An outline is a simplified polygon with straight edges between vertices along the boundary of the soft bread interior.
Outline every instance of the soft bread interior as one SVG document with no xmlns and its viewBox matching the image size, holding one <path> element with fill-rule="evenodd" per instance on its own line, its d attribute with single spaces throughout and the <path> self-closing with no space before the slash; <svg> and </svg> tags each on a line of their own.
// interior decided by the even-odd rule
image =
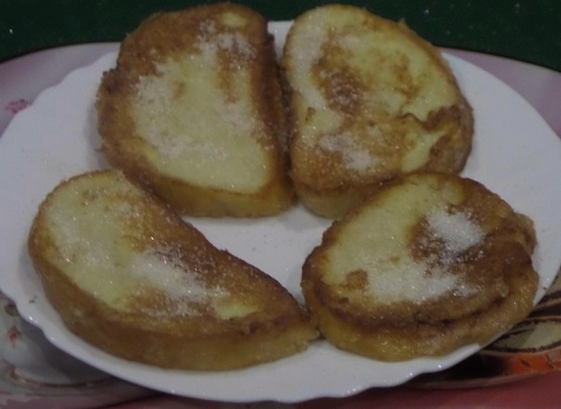
<svg viewBox="0 0 561 409">
<path fill-rule="evenodd" d="M 219 26 L 220 22 L 207 20 L 191 51 L 170 57 L 157 64 L 155 73 L 141 77 L 135 87 L 134 97 L 130 99 L 131 114 L 136 120 L 136 135 L 143 140 L 145 152 L 149 161 L 153 163 L 157 171 L 170 177 L 181 179 L 187 178 L 193 184 L 245 193 L 253 193 L 267 184 L 273 171 L 270 153 L 265 148 L 273 149 L 271 142 L 261 136 L 266 133 L 265 126 L 253 99 L 251 64 L 256 64 L 255 56 L 257 51 L 244 35 L 235 31 L 229 32 Z M 242 27 L 249 23 L 241 16 L 229 14 L 237 18 L 235 27 Z M 224 66 L 226 57 L 229 65 L 236 65 L 234 70 Z"/>
</svg>

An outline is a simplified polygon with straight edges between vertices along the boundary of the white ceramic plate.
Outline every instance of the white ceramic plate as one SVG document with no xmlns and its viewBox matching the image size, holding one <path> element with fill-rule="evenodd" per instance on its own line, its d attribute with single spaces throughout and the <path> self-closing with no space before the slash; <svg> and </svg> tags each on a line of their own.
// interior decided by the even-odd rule
<svg viewBox="0 0 561 409">
<path fill-rule="evenodd" d="M 48 192 L 63 179 L 79 173 L 107 166 L 103 156 L 96 150 L 99 146 L 94 107 L 94 98 L 102 72 L 114 65 L 115 55 L 110 53 L 92 65 L 72 72 L 58 85 L 43 92 L 30 107 L 15 117 L 0 140 L 0 244 L 0 285 L 2 290 L 15 301 L 22 316 L 42 329 L 49 340 L 63 350 L 104 371 L 135 383 L 174 394 L 217 400 L 240 401 L 273 400 L 291 402 L 326 396 L 339 397 L 349 395 L 374 386 L 381 387 L 399 384 L 421 373 L 440 370 L 450 366 L 478 350 L 479 346 L 470 345 L 444 357 L 419 359 L 396 363 L 383 363 L 344 353 L 323 342 L 315 342 L 306 352 L 272 363 L 237 371 L 209 373 L 160 369 L 119 359 L 94 348 L 69 332 L 45 298 L 40 282 L 31 265 L 26 249 L 26 239 L 29 227 L 38 205 Z M 561 142 L 532 107 L 507 86 L 486 72 L 457 58 L 446 56 L 462 88 L 474 108 L 476 121 L 474 146 L 464 174 L 482 182 L 509 202 L 515 209 L 528 215 L 534 220 L 539 243 L 534 256 L 535 267 L 540 273 L 540 287 L 536 301 L 553 279 L 561 262 L 561 183 Z M 318 242 L 328 222 L 312 216 L 299 206 L 279 217 L 256 220 L 228 220 L 196 219 L 192 221 L 216 246 L 225 248 L 274 276 L 294 294 L 299 294 L 300 269 L 306 255 Z M 272 23 L 279 48 L 290 23 Z"/>
</svg>

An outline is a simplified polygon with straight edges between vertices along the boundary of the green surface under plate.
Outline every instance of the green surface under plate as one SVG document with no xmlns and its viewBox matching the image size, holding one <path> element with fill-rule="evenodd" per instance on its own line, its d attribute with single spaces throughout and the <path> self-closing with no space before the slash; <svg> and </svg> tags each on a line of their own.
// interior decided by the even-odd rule
<svg viewBox="0 0 561 409">
<path fill-rule="evenodd" d="M 361 0 L 346 3 L 365 7 L 377 14 L 395 20 L 403 19 L 411 28 L 436 45 L 484 52 L 530 62 L 561 71 L 561 0 L 499 0 L 495 1 L 477 0 L 452 1 L 434 0 Z M 119 41 L 143 19 L 157 11 L 178 9 L 205 2 L 190 0 L 0 0 L 0 61 L 42 49 L 65 45 L 93 42 Z M 238 2 L 256 9 L 270 20 L 290 20 L 309 8 L 329 3 L 325 1 L 280 0 L 276 1 L 250 0 Z"/>
</svg>

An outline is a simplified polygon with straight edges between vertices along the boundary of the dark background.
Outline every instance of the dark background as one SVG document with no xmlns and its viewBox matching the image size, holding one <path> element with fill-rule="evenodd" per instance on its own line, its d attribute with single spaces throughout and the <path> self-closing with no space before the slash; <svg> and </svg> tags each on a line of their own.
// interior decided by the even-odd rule
<svg viewBox="0 0 561 409">
<path fill-rule="evenodd" d="M 367 8 L 378 15 L 395 20 L 404 19 L 411 28 L 436 45 L 484 52 L 529 62 L 561 71 L 561 0 L 500 0 L 496 1 L 478 0 L 364 0 L 344 2 Z M 208 1 L 180 0 L 0 0 L 0 61 L 45 48 L 88 42 L 118 41 L 144 18 L 155 11 L 177 9 Z M 249 0 L 239 2 L 254 8 L 270 20 L 290 20 L 306 9 L 330 2 L 314 0 Z"/>
</svg>

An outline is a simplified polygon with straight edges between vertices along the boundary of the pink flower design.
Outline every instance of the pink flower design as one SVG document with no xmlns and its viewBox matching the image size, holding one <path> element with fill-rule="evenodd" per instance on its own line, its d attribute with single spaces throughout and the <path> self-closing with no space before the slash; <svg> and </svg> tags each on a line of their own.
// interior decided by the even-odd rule
<svg viewBox="0 0 561 409">
<path fill-rule="evenodd" d="M 13 100 L 8 103 L 5 107 L 5 110 L 9 111 L 10 113 L 15 114 L 24 109 L 31 104 L 30 103 L 29 101 L 25 99 L 19 99 L 17 100 Z"/>
<path fill-rule="evenodd" d="M 15 345 L 15 344 L 20 337 L 21 339 L 21 333 L 15 326 L 11 326 L 13 327 L 9 328 L 6 334 L 9 340 L 14 347 Z"/>
</svg>

